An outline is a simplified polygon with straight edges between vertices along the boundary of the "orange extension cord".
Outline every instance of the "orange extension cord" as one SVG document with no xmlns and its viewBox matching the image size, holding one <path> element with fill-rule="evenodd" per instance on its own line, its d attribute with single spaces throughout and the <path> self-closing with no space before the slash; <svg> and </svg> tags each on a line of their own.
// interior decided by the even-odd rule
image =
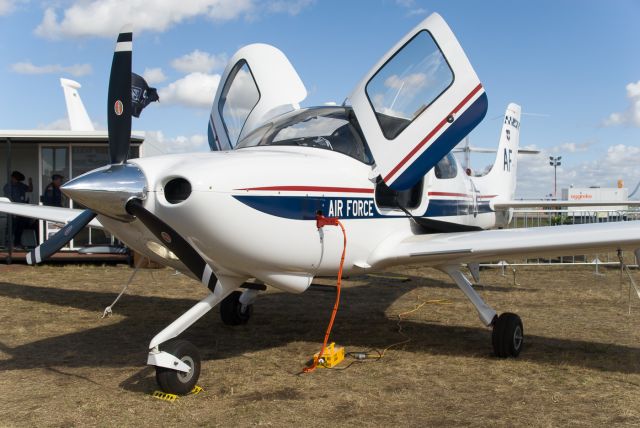
<svg viewBox="0 0 640 428">
<path fill-rule="evenodd" d="M 322 347 L 319 354 L 319 358 L 313 362 L 312 366 L 303 368 L 303 373 L 308 373 L 312 372 L 317 368 L 318 362 L 324 353 L 333 325 L 337 311 L 339 306 L 341 290 L 341 282 L 347 242 L 346 232 L 342 223 L 336 218 L 328 218 L 319 214 L 316 218 L 317 227 L 319 229 L 327 225 L 339 226 L 341 228 L 343 236 L 343 249 L 340 262 L 337 279 L 337 285 L 336 300 L 332 312 L 329 324 L 327 328 Z"/>
</svg>

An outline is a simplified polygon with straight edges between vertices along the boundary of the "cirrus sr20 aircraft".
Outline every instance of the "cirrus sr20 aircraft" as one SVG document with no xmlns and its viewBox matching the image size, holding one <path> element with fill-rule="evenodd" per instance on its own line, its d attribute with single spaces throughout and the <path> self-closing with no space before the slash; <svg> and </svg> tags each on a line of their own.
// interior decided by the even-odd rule
<svg viewBox="0 0 640 428">
<path fill-rule="evenodd" d="M 113 59 L 108 96 L 108 126 L 111 164 L 73 179 L 62 187 L 68 197 L 87 207 L 85 211 L 0 202 L 0 211 L 67 223 L 63 229 L 28 255 L 28 263 L 39 263 L 65 245 L 84 225 L 98 223 L 134 250 L 156 261 L 191 275 L 210 289 L 211 293 L 150 340 L 148 364 L 155 366 L 159 386 L 166 392 L 183 394 L 193 389 L 200 372 L 200 357 L 194 345 L 175 338 L 220 302 L 223 321 L 231 325 L 247 322 L 255 299 L 267 285 L 295 294 L 307 290 L 315 276 L 333 276 L 339 267 L 344 238 L 337 227 L 321 227 L 327 217 L 340 219 L 348 237 L 343 274 L 361 274 L 409 263 L 436 267 L 448 273 L 478 312 L 482 324 L 493 329 L 493 350 L 498 357 L 518 356 L 523 346 L 523 325 L 516 313 L 498 314 L 480 298 L 461 269 L 466 264 L 477 278 L 478 262 L 503 258 L 605 250 L 638 250 L 640 246 L 640 223 L 628 222 L 501 230 L 510 221 L 510 208 L 528 204 L 512 200 L 515 189 L 521 107 L 510 103 L 505 114 L 495 165 L 484 177 L 468 177 L 450 152 L 485 116 L 488 101 L 485 91 L 454 34 L 439 15 L 433 14 L 409 32 L 379 60 L 357 85 L 344 105 L 300 109 L 307 90 L 284 54 L 270 45 L 254 44 L 242 48 L 229 60 L 214 100 L 209 125 L 211 152 L 169 155 L 127 160 L 131 127 L 131 86 L 132 32 L 127 28 L 119 35 Z"/>
</svg>

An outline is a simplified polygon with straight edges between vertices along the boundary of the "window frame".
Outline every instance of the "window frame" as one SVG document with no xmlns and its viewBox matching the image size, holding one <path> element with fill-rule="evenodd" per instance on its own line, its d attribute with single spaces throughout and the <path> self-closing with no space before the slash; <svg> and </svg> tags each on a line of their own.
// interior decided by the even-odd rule
<svg viewBox="0 0 640 428">
<path fill-rule="evenodd" d="M 291 146 L 313 149 L 328 150 L 342 155 L 366 165 L 370 166 L 375 164 L 375 160 L 367 141 L 362 131 L 359 123 L 351 107 L 339 106 L 321 106 L 319 107 L 312 107 L 286 113 L 285 120 L 289 120 L 293 117 L 304 114 L 309 111 L 313 111 L 329 109 L 343 110 L 345 114 L 344 120 L 348 126 L 354 140 L 359 139 L 363 150 L 363 160 L 338 150 L 328 149 L 312 146 Z M 238 141 L 238 145 L 233 149 L 243 149 L 255 147 L 268 147 L 287 146 L 285 145 L 271 144 L 273 139 L 267 144 L 263 144 L 266 134 L 271 133 L 273 138 L 281 131 L 286 128 L 280 122 L 284 117 L 279 117 L 255 129 Z M 260 141 L 256 144 L 252 145 L 244 145 L 240 144 L 255 132 L 264 129 L 261 133 Z M 326 117 L 324 114 L 317 114 L 321 116 Z M 298 120 L 295 124 L 302 122 Z"/>
<path fill-rule="evenodd" d="M 434 175 L 437 180 L 447 180 L 454 179 L 458 176 L 459 172 L 458 163 L 457 165 L 457 160 L 453 154 L 454 153 L 449 152 L 433 167 Z M 442 177 L 438 177 L 438 171 L 442 171 L 439 167 L 440 162 L 442 162 L 446 158 L 450 158 L 450 163 L 453 167 L 455 173 L 451 176 Z"/>
<path fill-rule="evenodd" d="M 404 44 L 389 58 L 385 62 L 367 82 L 364 87 L 364 92 L 368 102 L 373 112 L 379 127 L 383 135 L 387 141 L 393 141 L 405 131 L 414 121 L 425 113 L 436 100 L 437 100 L 452 87 L 456 80 L 455 73 L 448 59 L 442 50 L 436 39 L 430 31 L 426 29 L 422 29 Z M 423 108 L 421 112 L 410 120 L 407 124 L 394 135 L 388 135 L 385 129 L 382 125 L 376 109 L 374 106 L 369 93 L 368 88 L 370 84 L 390 62 L 422 33 L 426 33 L 439 51 L 447 66 L 451 74 L 451 80 L 449 84 Z"/>
<path fill-rule="evenodd" d="M 241 127 L 234 145 L 240 141 L 245 124 L 255 108 L 259 103 L 261 99 L 261 93 L 250 66 L 248 62 L 244 59 L 240 59 L 233 67 L 233 68 L 225 82 L 217 106 L 221 121 L 228 139 L 231 143 L 231 137 L 227 125 L 223 111 L 227 101 L 227 95 L 233 84 L 239 71 L 246 65 L 257 92 L 258 97 L 254 105 L 252 106 Z"/>
</svg>

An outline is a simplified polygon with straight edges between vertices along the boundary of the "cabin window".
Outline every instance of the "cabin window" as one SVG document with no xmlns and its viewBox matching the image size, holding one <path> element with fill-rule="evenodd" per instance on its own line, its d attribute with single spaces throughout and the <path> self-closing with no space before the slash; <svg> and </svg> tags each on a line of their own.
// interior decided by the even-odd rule
<svg viewBox="0 0 640 428">
<path fill-rule="evenodd" d="M 369 81 L 366 86 L 366 93 L 370 103 L 376 114 L 377 119 L 385 138 L 391 140 L 395 138 L 453 83 L 454 77 L 452 70 L 434 39 L 428 31 L 424 30 L 417 34 L 402 47 Z"/>
<path fill-rule="evenodd" d="M 340 107 L 320 107 L 301 110 L 286 114 L 246 135 L 237 145 L 238 149 L 257 146 L 290 146 L 305 147 L 328 150 L 344 154 L 366 164 L 373 164 L 373 159 L 369 149 L 361 133 L 360 128 L 353 112 L 350 108 Z"/>
<path fill-rule="evenodd" d="M 381 178 L 380 178 L 376 186 L 375 193 L 375 198 L 377 206 L 381 208 L 398 209 L 401 207 L 407 209 L 416 209 L 421 203 L 423 188 L 423 179 L 418 183 L 409 189 L 398 191 L 392 189 L 387 186 Z"/>
<path fill-rule="evenodd" d="M 445 157 L 438 162 L 434 168 L 434 172 L 437 179 L 451 179 L 457 177 L 457 164 L 454 156 L 452 153 L 448 153 Z"/>
<path fill-rule="evenodd" d="M 260 99 L 260 93 L 247 62 L 243 60 L 237 63 L 226 82 L 221 95 L 218 108 L 226 131 L 232 146 L 236 144 L 242 132 L 243 127 L 249 115 Z"/>
</svg>

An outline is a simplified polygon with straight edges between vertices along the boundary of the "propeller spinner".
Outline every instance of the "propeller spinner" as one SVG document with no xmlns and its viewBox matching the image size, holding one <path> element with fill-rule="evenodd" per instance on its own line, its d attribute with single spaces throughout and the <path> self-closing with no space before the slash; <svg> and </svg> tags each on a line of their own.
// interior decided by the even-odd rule
<svg viewBox="0 0 640 428">
<path fill-rule="evenodd" d="M 217 279 L 212 269 L 193 246 L 170 226 L 144 207 L 147 189 L 147 182 L 143 172 L 135 165 L 127 162 L 131 137 L 132 107 L 131 79 L 132 59 L 132 30 L 130 25 L 123 27 L 118 37 L 113 57 L 108 92 L 108 129 L 110 165 L 95 170 L 76 178 L 62 186 L 62 191 L 71 199 L 89 207 L 53 236 L 28 254 L 26 259 L 29 264 L 40 263 L 64 246 L 98 214 L 122 221 L 129 222 L 136 218 L 199 279 L 212 290 L 215 286 Z"/>
<path fill-rule="evenodd" d="M 118 37 L 113 57 L 108 92 L 108 126 L 109 150 L 111 166 L 125 164 L 129 152 L 131 129 L 131 76 L 132 54 L 132 27 L 128 25 L 123 27 Z M 52 237 L 30 252 L 26 258 L 28 264 L 40 263 L 60 249 L 75 237 L 97 214 L 93 209 L 87 209 L 70 222 Z M 63 185 L 61 189 L 67 196 L 91 207 L 96 206 L 87 200 L 81 201 L 79 189 L 83 186 L 87 191 L 105 193 L 103 189 L 110 187 L 104 180 L 88 180 L 87 176 L 94 175 L 96 171 L 84 175 Z M 88 181 L 95 181 L 90 189 L 86 189 Z M 113 184 L 113 180 L 108 180 L 109 184 Z M 103 173 L 110 168 L 103 168 Z"/>
</svg>

